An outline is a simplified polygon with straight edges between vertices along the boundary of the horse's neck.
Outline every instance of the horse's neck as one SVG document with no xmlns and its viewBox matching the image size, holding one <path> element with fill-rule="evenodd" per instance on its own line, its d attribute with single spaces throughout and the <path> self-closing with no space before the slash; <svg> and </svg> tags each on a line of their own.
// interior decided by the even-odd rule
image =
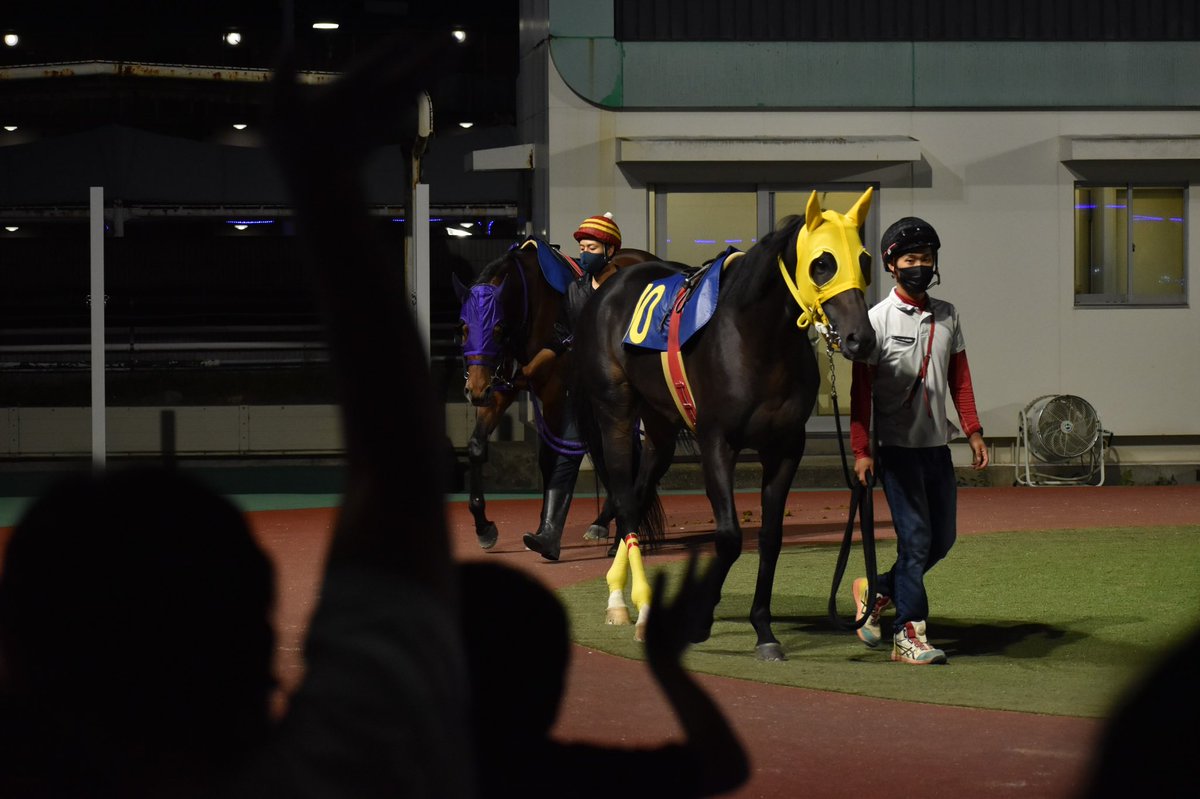
<svg viewBox="0 0 1200 799">
<path fill-rule="evenodd" d="M 516 342 L 525 352 L 515 353 L 520 361 L 526 362 L 534 355 L 550 333 L 557 318 L 562 297 L 550 286 L 543 275 L 535 251 L 522 251 L 522 256 L 513 259 L 513 266 L 510 270 L 509 282 L 515 282 L 518 288 L 514 293 L 520 295 L 515 299 L 516 307 L 514 319 L 520 319 L 520 339 Z"/>
<path fill-rule="evenodd" d="M 748 330 L 770 330 L 775 336 L 790 324 L 794 326 L 799 311 L 782 278 L 774 258 L 760 253 L 751 252 L 732 262 L 722 277 L 722 285 L 730 290 L 721 294 L 718 304 L 727 306 L 727 311 L 746 320 Z"/>
</svg>

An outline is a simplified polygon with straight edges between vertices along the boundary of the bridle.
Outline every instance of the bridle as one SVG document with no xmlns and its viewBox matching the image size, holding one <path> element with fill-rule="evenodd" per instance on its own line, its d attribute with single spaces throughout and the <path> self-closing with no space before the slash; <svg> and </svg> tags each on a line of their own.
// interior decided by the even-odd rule
<svg viewBox="0 0 1200 799">
<path fill-rule="evenodd" d="M 868 213 L 873 190 L 869 187 L 845 215 L 821 210 L 815 190 L 809 197 L 804 224 L 796 232 L 794 274 L 789 271 L 782 254 L 777 257 L 778 266 L 789 291 L 801 310 L 796 323 L 801 330 L 813 325 L 831 348 L 841 350 L 841 339 L 824 310 L 824 302 L 848 290 L 859 289 L 865 296 L 869 280 L 869 270 L 865 270 L 859 262 L 859 254 L 865 251 L 856 231 Z M 808 267 L 819 259 L 831 257 L 837 267 L 833 278 L 818 286 L 809 273 Z"/>
<path fill-rule="evenodd" d="M 460 321 L 468 331 L 463 342 L 463 376 L 466 381 L 471 366 L 486 368 L 492 372 L 490 387 L 496 391 L 511 392 L 516 390 L 515 379 L 520 367 L 513 353 L 513 342 L 518 334 L 526 329 L 529 319 L 529 296 L 527 279 L 514 254 L 515 245 L 508 251 L 508 257 L 522 281 L 522 316 L 519 326 L 511 327 L 506 319 L 502 296 L 507 283 L 507 276 L 498 284 L 482 283 L 471 286 L 462 307 Z"/>
</svg>

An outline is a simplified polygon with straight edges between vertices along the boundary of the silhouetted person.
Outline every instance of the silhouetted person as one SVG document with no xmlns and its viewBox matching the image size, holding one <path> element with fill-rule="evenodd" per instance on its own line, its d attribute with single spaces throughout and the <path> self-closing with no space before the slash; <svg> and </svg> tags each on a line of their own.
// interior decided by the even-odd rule
<svg viewBox="0 0 1200 799">
<path fill-rule="evenodd" d="M 7 550 L 0 585 L 0 648 L 5 706 L 0 747 L 0 795 L 13 796 L 14 782 L 31 795 L 183 795 L 240 766 L 266 741 L 274 638 L 269 619 L 273 594 L 272 569 L 236 507 L 179 472 L 142 469 L 71 476 L 49 489 L 22 515 Z"/>
<path fill-rule="evenodd" d="M 514 568 L 493 562 L 467 562 L 460 565 L 464 638 L 475 699 L 472 710 L 481 797 L 545 797 L 653 799 L 713 796 L 739 787 L 749 775 L 745 750 L 715 703 L 684 668 L 679 659 L 687 644 L 685 616 L 705 591 L 712 590 L 711 581 L 697 577 L 694 555 L 674 603 L 667 604 L 662 572 L 655 584 L 645 643 L 647 663 L 683 728 L 684 741 L 650 748 L 626 748 L 557 741 L 550 736 L 563 694 L 570 649 L 569 623 L 564 608 L 553 593 L 536 580 Z M 498 623 L 493 609 L 504 606 L 507 618 L 518 608 L 522 618 L 514 623 Z M 510 680 L 519 674 L 519 687 L 494 684 Z M 619 695 L 623 688 L 614 683 L 611 689 Z M 613 701 L 629 701 L 627 692 Z"/>
<path fill-rule="evenodd" d="M 1125 692 L 1107 723 L 1095 749 L 1084 789 L 1079 799 L 1106 799 L 1136 796 L 1159 797 L 1180 797 L 1195 792 L 1196 770 L 1191 758 L 1194 745 L 1190 732 L 1200 710 L 1200 696 L 1193 687 L 1197 663 L 1200 658 L 1200 628 L 1196 628 L 1183 640 L 1175 644 Z"/>
<path fill-rule="evenodd" d="M 411 102 L 439 44 L 427 41 L 378 51 L 332 85 L 301 89 L 282 68 L 271 132 L 327 320 L 331 357 L 341 396 L 347 482 L 305 648 L 306 672 L 280 723 L 270 723 L 272 633 L 269 621 L 273 590 L 270 565 L 234 506 L 184 474 L 168 470 L 111 471 L 71 477 L 37 499 L 15 528 L 0 580 L 0 682 L 6 702 L 0 716 L 0 796 L 239 797 L 463 797 L 473 795 L 473 767 L 467 718 L 468 686 L 457 613 L 457 592 L 444 515 L 443 416 L 430 383 L 424 351 L 407 306 L 400 272 L 373 239 L 363 188 L 363 163 L 395 122 L 378 109 Z"/>
</svg>

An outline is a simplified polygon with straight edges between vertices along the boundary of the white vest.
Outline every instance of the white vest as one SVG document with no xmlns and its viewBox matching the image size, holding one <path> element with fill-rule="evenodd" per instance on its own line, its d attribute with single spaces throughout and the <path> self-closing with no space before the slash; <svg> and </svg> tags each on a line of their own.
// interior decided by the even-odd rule
<svg viewBox="0 0 1200 799">
<path fill-rule="evenodd" d="M 868 361 L 877 367 L 873 383 L 874 426 L 877 440 L 883 446 L 930 447 L 944 446 L 961 432 L 947 417 L 949 366 L 950 356 L 965 349 L 957 312 L 952 304 L 927 295 L 927 308 L 923 311 L 902 300 L 894 287 L 889 295 L 872 308 L 869 314 L 877 339 L 877 346 Z M 924 362 L 924 379 L 918 382 Z"/>
</svg>

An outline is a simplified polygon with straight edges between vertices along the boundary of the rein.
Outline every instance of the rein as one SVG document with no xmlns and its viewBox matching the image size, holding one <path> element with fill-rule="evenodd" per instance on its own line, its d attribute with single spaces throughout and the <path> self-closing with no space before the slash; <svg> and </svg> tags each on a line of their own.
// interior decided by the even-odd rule
<svg viewBox="0 0 1200 799">
<path fill-rule="evenodd" d="M 869 474 L 867 486 L 862 484 L 849 466 L 843 437 L 835 378 L 833 348 L 827 337 L 825 341 L 829 368 L 830 391 L 844 476 L 851 493 L 849 513 L 835 568 L 828 605 L 829 617 L 835 626 L 845 630 L 858 630 L 869 619 L 871 607 L 855 622 L 842 621 L 837 614 L 837 593 L 846 568 L 852 544 L 855 519 L 858 515 L 862 534 L 862 544 L 868 583 L 867 595 L 872 603 L 876 592 L 877 569 L 874 530 L 873 491 L 876 481 L 874 473 Z"/>
<path fill-rule="evenodd" d="M 562 438 L 550 430 L 542 415 L 539 398 L 530 391 L 538 433 L 550 448 L 558 454 L 568 457 L 580 457 L 587 454 L 588 448 L 583 440 L 573 440 Z"/>
</svg>

